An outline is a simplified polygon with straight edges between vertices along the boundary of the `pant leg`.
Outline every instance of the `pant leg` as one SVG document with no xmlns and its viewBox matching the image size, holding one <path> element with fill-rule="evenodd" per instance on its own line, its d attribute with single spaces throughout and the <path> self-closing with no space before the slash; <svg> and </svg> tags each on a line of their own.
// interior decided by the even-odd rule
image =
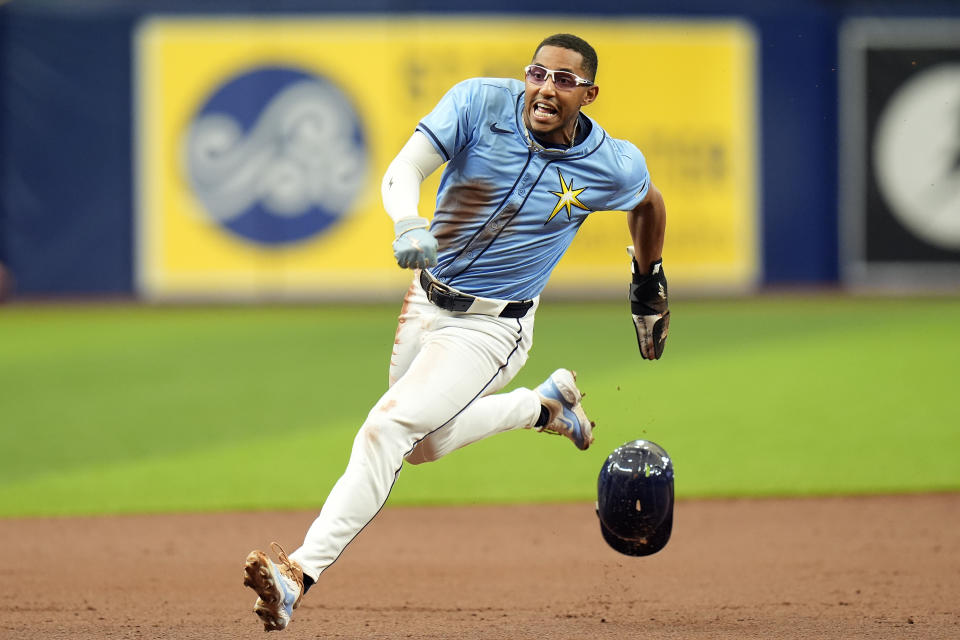
<svg viewBox="0 0 960 640">
<path fill-rule="evenodd" d="M 382 508 L 400 472 L 404 459 L 425 436 L 453 423 L 471 403 L 505 384 L 525 362 L 530 342 L 523 322 L 477 315 L 453 314 L 419 304 L 419 294 L 411 289 L 405 303 L 408 320 L 400 323 L 393 362 L 412 356 L 399 376 L 371 410 L 356 436 L 346 470 L 331 491 L 319 515 L 307 532 L 303 545 L 291 555 L 314 580 L 339 557 L 343 550 Z M 533 418 L 519 410 L 501 412 L 502 419 L 529 423 Z M 403 340 L 418 340 L 417 348 L 406 349 Z M 415 321 L 419 329 L 408 331 L 404 325 Z"/>
</svg>

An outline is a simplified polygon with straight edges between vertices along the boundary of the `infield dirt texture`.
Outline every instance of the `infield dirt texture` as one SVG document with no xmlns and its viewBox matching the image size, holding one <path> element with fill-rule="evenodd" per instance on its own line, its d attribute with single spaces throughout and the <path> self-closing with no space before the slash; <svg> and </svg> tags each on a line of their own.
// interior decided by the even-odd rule
<svg viewBox="0 0 960 640">
<path fill-rule="evenodd" d="M 602 543 L 590 504 L 386 508 L 304 599 L 287 630 L 270 638 L 459 639 L 553 640 L 652 638 L 960 638 L 960 494 L 941 495 L 855 498 L 681 501 L 677 506 L 673 539 L 661 553 L 644 559 L 619 556 Z M 253 593 L 242 586 L 242 564 L 253 540 L 266 546 L 271 532 L 291 551 L 314 516 L 312 512 L 0 520 L 5 553 L 0 572 L 0 637 L 14 639 L 168 638 L 173 639 L 260 638 L 265 634 L 252 611 Z"/>
</svg>

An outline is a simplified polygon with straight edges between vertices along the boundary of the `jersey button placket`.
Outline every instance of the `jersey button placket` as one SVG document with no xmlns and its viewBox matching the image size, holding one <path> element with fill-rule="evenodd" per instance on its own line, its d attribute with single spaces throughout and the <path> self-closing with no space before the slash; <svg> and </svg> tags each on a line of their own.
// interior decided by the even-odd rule
<svg viewBox="0 0 960 640">
<path fill-rule="evenodd" d="M 530 175 L 524 175 L 521 180 L 519 189 L 518 190 L 518 194 L 522 196 L 527 192 L 528 186 L 532 179 Z"/>
</svg>

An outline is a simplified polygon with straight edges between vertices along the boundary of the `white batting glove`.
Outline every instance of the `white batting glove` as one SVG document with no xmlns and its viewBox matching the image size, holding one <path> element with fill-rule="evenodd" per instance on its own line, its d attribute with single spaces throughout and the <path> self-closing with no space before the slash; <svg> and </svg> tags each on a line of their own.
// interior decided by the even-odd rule
<svg viewBox="0 0 960 640">
<path fill-rule="evenodd" d="M 428 229 L 430 223 L 426 218 L 418 217 L 412 218 L 405 218 L 395 222 L 394 228 L 396 237 L 392 246 L 397 263 L 402 268 L 419 269 L 435 266 L 437 262 L 438 241 Z"/>
</svg>

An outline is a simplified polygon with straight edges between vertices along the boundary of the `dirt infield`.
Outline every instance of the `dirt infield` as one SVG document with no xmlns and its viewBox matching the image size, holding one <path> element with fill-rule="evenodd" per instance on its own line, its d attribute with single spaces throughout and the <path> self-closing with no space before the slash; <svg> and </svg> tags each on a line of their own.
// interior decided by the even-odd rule
<svg viewBox="0 0 960 640">
<path fill-rule="evenodd" d="M 387 508 L 357 539 L 305 599 L 288 630 L 269 637 L 290 638 L 569 639 L 608 638 L 960 638 L 960 494 L 945 495 L 787 500 L 681 501 L 677 507 L 673 539 L 662 553 L 644 559 L 621 556 L 604 546 L 590 504 L 451 508 Z M 262 638 L 264 633 L 251 611 L 253 594 L 242 586 L 242 565 L 246 552 L 275 538 L 291 550 L 297 546 L 314 513 L 272 513 L 56 519 L 0 520 L 0 535 L 5 553 L 0 570 L 0 639 L 64 638 Z"/>
</svg>

